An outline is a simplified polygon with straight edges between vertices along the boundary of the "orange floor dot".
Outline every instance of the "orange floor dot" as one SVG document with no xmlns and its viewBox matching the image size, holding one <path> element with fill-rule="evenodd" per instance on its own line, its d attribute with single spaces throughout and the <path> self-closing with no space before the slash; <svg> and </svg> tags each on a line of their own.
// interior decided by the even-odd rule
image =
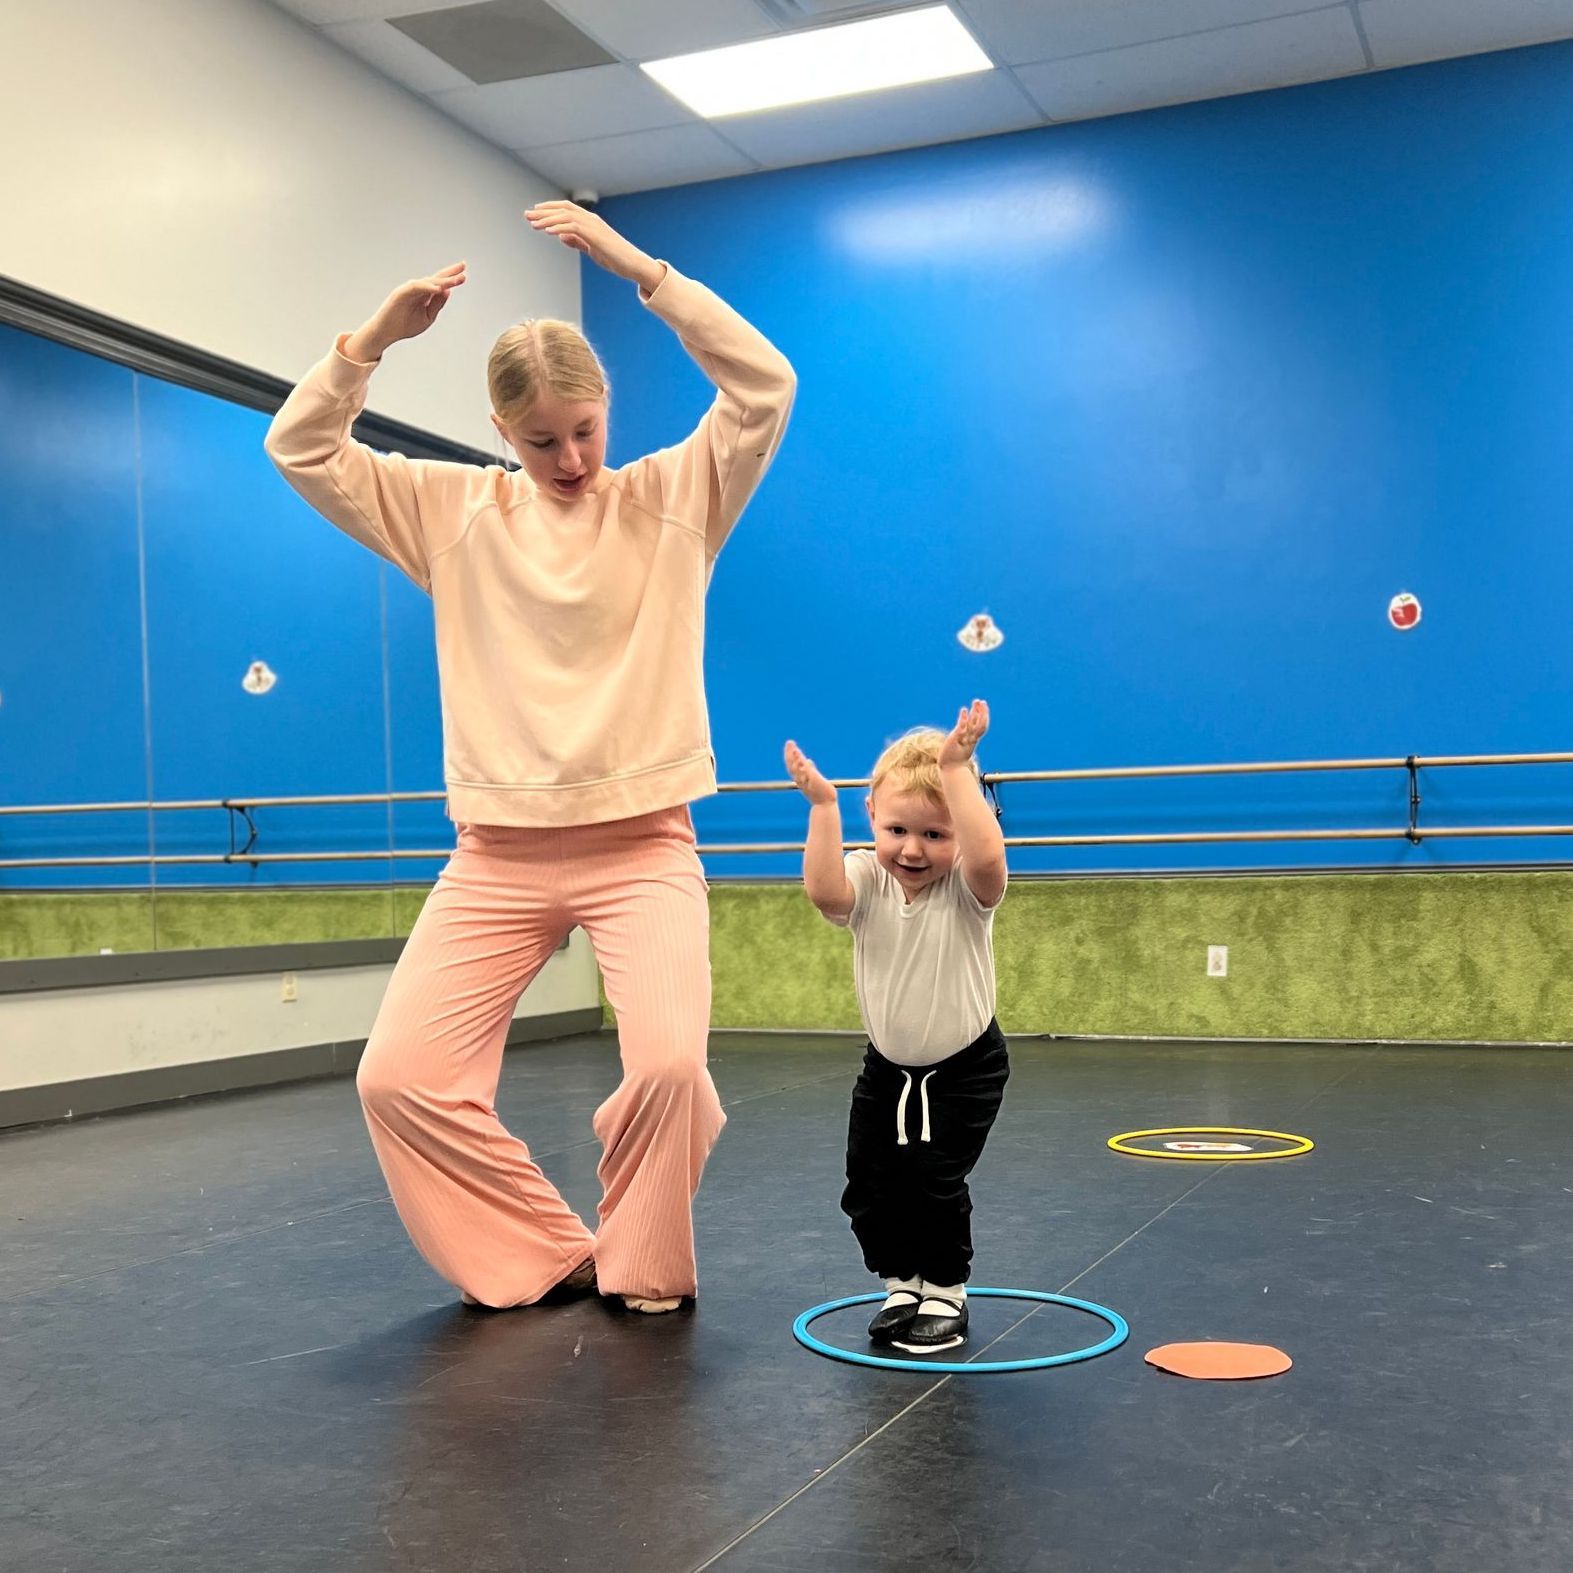
<svg viewBox="0 0 1573 1573">
<path fill-rule="evenodd" d="M 1168 1344 L 1149 1351 L 1145 1357 L 1147 1363 L 1179 1375 L 1202 1380 L 1233 1380 L 1266 1377 L 1280 1374 L 1291 1368 L 1293 1362 L 1287 1354 L 1271 1346 L 1226 1342 L 1205 1341 Z"/>
</svg>

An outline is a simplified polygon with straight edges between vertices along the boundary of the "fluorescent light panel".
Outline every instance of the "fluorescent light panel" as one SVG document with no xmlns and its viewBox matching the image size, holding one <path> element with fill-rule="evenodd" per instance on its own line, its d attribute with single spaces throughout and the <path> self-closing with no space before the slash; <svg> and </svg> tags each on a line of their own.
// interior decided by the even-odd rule
<svg viewBox="0 0 1573 1573">
<path fill-rule="evenodd" d="M 644 63 L 642 69 L 695 113 L 711 119 L 990 70 L 993 64 L 945 4 L 935 6 Z"/>
</svg>

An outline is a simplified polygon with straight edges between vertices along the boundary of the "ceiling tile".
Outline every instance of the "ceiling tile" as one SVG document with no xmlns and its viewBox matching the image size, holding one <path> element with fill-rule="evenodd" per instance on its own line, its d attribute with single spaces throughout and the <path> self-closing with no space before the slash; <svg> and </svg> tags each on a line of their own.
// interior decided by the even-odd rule
<svg viewBox="0 0 1573 1573">
<path fill-rule="evenodd" d="M 362 59 L 390 78 L 419 93 L 425 94 L 472 85 L 465 76 L 383 21 L 363 21 L 323 27 L 324 35 Z"/>
<path fill-rule="evenodd" d="M 566 188 L 587 185 L 611 194 L 1021 129 L 1049 119 L 1071 120 L 1357 73 L 1368 65 L 1353 19 L 1358 11 L 1378 67 L 1573 37 L 1573 0 L 1199 0 L 948 0 L 992 56 L 1016 69 L 718 121 L 712 130 L 632 65 L 615 63 L 478 86 L 387 21 L 475 7 L 477 0 L 274 0 L 281 8 L 322 29 L 324 35 Z M 759 0 L 547 0 L 552 9 L 601 49 L 638 61 L 776 34 L 784 4 Z"/>
<path fill-rule="evenodd" d="M 777 166 L 859 155 L 1041 125 L 1042 117 L 1005 71 L 995 71 L 717 120 L 717 128 L 730 141 L 764 165 Z"/>
<path fill-rule="evenodd" d="M 694 124 L 694 117 L 635 67 L 618 64 L 431 94 L 432 101 L 447 113 L 501 146 L 512 150 L 577 141 L 661 127 Z"/>
<path fill-rule="evenodd" d="M 320 27 L 358 21 L 381 20 L 414 12 L 427 12 L 473 4 L 475 0 L 275 0 L 276 4 L 304 20 Z"/>
<path fill-rule="evenodd" d="M 1383 67 L 1573 37 L 1573 0 L 1363 0 L 1359 8 L 1376 64 Z"/>
<path fill-rule="evenodd" d="M 1051 3 L 1025 3 L 1021 0 L 951 0 L 972 24 L 974 33 L 996 61 L 1007 64 L 1023 64 L 1145 43 L 1307 11 L 1316 7 L 1320 0 L 1055 0 Z"/>
<path fill-rule="evenodd" d="M 1048 115 L 1058 120 L 1076 119 L 1294 84 L 1365 70 L 1365 56 L 1349 10 L 1338 7 L 1171 40 L 1016 68 L 1016 76 Z"/>
<path fill-rule="evenodd" d="M 757 167 L 703 124 L 694 125 L 589 140 L 558 146 L 531 149 L 525 156 L 532 168 L 568 192 L 587 187 L 606 196 L 749 173 Z"/>
<path fill-rule="evenodd" d="M 645 61 L 748 41 L 775 33 L 774 24 L 752 0 L 614 0 L 551 0 L 552 5 L 605 47 L 628 60 Z"/>
</svg>

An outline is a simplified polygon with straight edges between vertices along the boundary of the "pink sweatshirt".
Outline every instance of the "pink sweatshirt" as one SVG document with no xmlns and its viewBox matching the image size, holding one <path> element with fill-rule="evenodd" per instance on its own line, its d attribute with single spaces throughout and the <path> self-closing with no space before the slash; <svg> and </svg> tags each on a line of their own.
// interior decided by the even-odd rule
<svg viewBox="0 0 1573 1573">
<path fill-rule="evenodd" d="M 719 391 L 689 438 L 620 469 L 602 469 L 587 494 L 568 503 L 539 494 L 525 473 L 379 454 L 350 438 L 374 367 L 348 360 L 338 345 L 293 391 L 271 424 L 265 448 L 286 479 L 323 517 L 400 568 L 433 597 L 443 717 L 448 814 L 458 822 L 520 826 L 567 826 L 627 818 L 689 801 L 716 789 L 702 667 L 705 595 L 717 553 L 766 470 L 785 429 L 796 385 L 790 364 L 768 341 L 708 289 L 671 269 L 644 303 L 668 324 Z"/>
</svg>

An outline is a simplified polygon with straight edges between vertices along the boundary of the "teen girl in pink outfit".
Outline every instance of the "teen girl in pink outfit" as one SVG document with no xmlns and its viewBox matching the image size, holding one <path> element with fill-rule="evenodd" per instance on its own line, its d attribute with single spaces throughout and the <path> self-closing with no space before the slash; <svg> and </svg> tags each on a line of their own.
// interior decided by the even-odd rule
<svg viewBox="0 0 1573 1573">
<path fill-rule="evenodd" d="M 383 352 L 425 331 L 465 276 L 462 263 L 402 286 L 300 382 L 271 424 L 266 449 L 291 485 L 328 520 L 400 568 L 434 598 L 449 814 L 458 824 L 457 848 L 427 901 L 391 980 L 359 1070 L 358 1086 L 373 1141 L 396 1206 L 418 1250 L 471 1301 L 496 1307 L 530 1304 L 555 1289 L 599 1289 L 640 1310 L 669 1310 L 697 1290 L 691 1200 L 724 1118 L 706 1063 L 710 991 L 707 896 L 686 803 L 716 787 L 702 677 L 704 598 L 716 555 L 767 468 L 786 426 L 796 381 L 784 356 L 709 290 L 642 252 L 586 209 L 548 201 L 528 213 L 529 222 L 633 284 L 716 386 L 716 399 L 687 440 L 618 469 L 604 468 L 608 385 L 591 348 L 570 324 L 535 320 L 505 332 L 488 363 L 494 422 L 522 461 L 522 471 L 418 461 L 372 452 L 349 435 Z M 574 925 L 590 938 L 617 1021 L 624 1080 L 594 1116 L 603 1192 L 595 1234 L 570 1209 L 494 1111 L 504 1041 L 518 997 Z"/>
</svg>

